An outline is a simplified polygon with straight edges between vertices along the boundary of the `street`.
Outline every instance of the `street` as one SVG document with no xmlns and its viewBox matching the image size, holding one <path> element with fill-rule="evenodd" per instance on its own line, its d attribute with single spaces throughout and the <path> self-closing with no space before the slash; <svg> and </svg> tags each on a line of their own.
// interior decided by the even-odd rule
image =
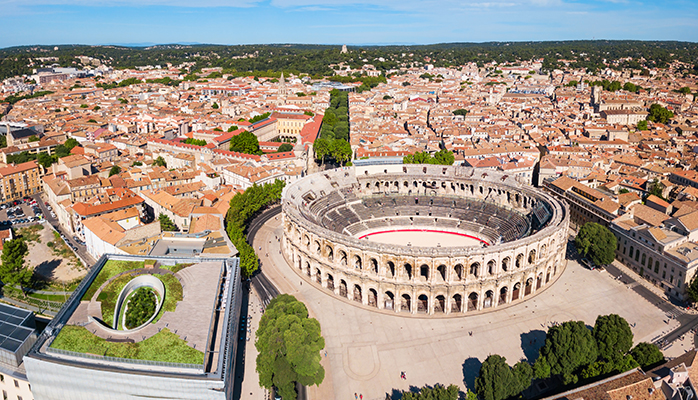
<svg viewBox="0 0 698 400">
<path fill-rule="evenodd" d="M 73 250 L 79 257 L 81 259 L 87 263 L 86 268 L 90 268 L 96 261 L 87 251 L 86 246 L 83 245 L 77 242 L 66 232 L 61 229 L 59 222 L 57 218 L 52 217 L 51 212 L 45 205 L 45 201 L 39 193 L 30 197 L 36 199 L 37 203 L 41 209 L 45 219 L 58 233 L 64 233 L 66 243 L 72 248 L 73 246 L 77 248 L 77 251 Z"/>
</svg>

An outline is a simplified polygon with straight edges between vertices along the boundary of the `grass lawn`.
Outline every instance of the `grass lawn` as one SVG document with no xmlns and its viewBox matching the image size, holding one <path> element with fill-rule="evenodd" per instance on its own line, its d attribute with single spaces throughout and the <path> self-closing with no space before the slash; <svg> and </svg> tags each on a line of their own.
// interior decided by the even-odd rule
<svg viewBox="0 0 698 400">
<path fill-rule="evenodd" d="M 107 285 L 97 297 L 97 301 L 101 302 L 102 319 L 107 325 L 111 327 L 113 322 L 113 316 L 118 296 L 121 291 L 126 285 L 130 281 L 135 277 L 131 274 L 126 274 L 115 279 Z"/>
<path fill-rule="evenodd" d="M 38 299 L 59 302 L 65 302 L 68 297 L 69 299 L 70 295 L 61 295 L 45 294 L 35 293 L 31 293 L 27 295 L 29 296 Z"/>
<path fill-rule="evenodd" d="M 188 346 L 186 342 L 166 328 L 152 337 L 137 343 L 111 343 L 93 334 L 84 327 L 65 325 L 51 345 L 54 348 L 83 353 L 113 357 L 187 364 L 203 364 L 204 353 Z"/>
<path fill-rule="evenodd" d="M 192 263 L 185 263 L 181 264 L 176 264 L 172 266 L 168 265 L 160 265 L 159 268 L 169 270 L 173 272 L 174 273 L 176 273 L 183 269 L 192 265 L 195 265 Z"/>
<path fill-rule="evenodd" d="M 105 264 L 93 282 L 83 296 L 81 300 L 90 300 L 102 284 L 112 277 L 122 272 L 129 271 L 129 270 L 143 268 L 144 263 L 142 262 L 112 260 L 108 260 Z"/>
</svg>

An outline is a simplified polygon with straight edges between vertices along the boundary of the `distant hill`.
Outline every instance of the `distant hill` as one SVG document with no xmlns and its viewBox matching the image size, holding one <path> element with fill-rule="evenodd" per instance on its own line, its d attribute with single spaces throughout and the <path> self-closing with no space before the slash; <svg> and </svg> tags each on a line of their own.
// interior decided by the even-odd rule
<svg viewBox="0 0 698 400">
<path fill-rule="evenodd" d="M 207 67 L 223 67 L 227 72 L 248 73 L 262 76 L 266 73 L 283 71 L 321 76 L 333 74 L 328 65 L 343 62 L 355 68 L 362 66 L 365 60 L 380 70 L 386 71 L 403 65 L 412 66 L 431 64 L 438 66 L 462 65 L 473 61 L 481 65 L 488 62 L 509 63 L 533 59 L 544 59 L 544 69 L 548 70 L 559 67 L 558 59 L 575 61 L 574 66 L 594 71 L 606 67 L 604 60 L 613 60 L 633 58 L 617 67 L 643 68 L 664 67 L 675 59 L 691 65 L 684 73 L 698 74 L 695 66 L 698 62 L 698 43 L 667 41 L 622 41 L 597 40 L 589 41 L 450 43 L 423 45 L 349 46 L 349 53 L 340 54 L 340 45 L 288 44 L 248 45 L 169 44 L 134 46 L 106 45 L 102 46 L 74 45 L 48 45 L 12 47 L 0 49 L 0 79 L 19 74 L 30 74 L 29 59 L 40 57 L 57 57 L 59 66 L 81 66 L 78 55 L 96 58 L 115 68 L 127 68 L 146 65 L 179 65 L 185 62 L 195 62 L 195 69 Z"/>
</svg>

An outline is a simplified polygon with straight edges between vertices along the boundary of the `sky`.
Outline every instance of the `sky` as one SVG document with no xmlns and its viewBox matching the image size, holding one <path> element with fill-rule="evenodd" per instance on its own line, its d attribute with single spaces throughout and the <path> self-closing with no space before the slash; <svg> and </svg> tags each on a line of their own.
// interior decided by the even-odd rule
<svg viewBox="0 0 698 400">
<path fill-rule="evenodd" d="M 452 42 L 523 41 L 614 39 L 698 41 L 698 0 L 359 0 L 10 0 L 0 0 L 0 48 L 21 45 L 88 44 L 159 44 L 182 43 L 242 44 L 292 43 L 353 45 L 372 44 L 426 44 Z"/>
</svg>

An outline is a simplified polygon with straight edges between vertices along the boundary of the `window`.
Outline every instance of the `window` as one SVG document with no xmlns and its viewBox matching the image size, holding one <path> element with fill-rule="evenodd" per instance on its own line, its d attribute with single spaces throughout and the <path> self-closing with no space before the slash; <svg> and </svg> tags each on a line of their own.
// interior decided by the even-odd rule
<svg viewBox="0 0 698 400">
<path fill-rule="evenodd" d="M 666 271 L 663 271 L 662 275 L 662 279 L 665 279 L 666 277 Z"/>
<path fill-rule="evenodd" d="M 22 400 L 22 397 L 18 395 L 17 398 L 17 400 Z"/>
<path fill-rule="evenodd" d="M 14 386 L 18 388 L 19 388 L 19 383 L 15 378 L 14 382 Z"/>
</svg>

